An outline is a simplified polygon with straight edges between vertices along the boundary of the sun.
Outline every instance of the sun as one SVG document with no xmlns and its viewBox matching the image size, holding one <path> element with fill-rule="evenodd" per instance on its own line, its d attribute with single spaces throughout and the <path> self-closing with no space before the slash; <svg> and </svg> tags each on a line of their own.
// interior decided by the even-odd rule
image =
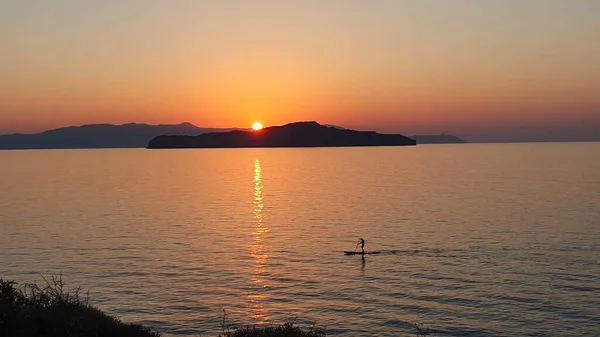
<svg viewBox="0 0 600 337">
<path fill-rule="evenodd" d="M 263 127 L 261 123 L 260 122 L 256 122 L 252 125 L 252 129 L 255 130 L 261 130 Z"/>
</svg>

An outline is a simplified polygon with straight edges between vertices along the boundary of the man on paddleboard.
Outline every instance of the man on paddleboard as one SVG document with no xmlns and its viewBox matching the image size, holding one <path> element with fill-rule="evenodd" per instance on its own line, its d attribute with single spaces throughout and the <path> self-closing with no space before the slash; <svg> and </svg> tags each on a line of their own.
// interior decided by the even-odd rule
<svg viewBox="0 0 600 337">
<path fill-rule="evenodd" d="M 365 244 L 365 240 L 363 238 L 359 238 L 359 244 L 361 244 L 362 255 L 363 254 L 365 253 L 364 248 Z"/>
</svg>

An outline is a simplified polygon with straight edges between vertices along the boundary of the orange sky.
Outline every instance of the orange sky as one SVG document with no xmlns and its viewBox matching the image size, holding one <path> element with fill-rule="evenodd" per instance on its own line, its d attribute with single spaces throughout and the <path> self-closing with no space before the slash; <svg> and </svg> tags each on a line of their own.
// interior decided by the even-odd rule
<svg viewBox="0 0 600 337">
<path fill-rule="evenodd" d="M 592 0 L 568 1 L 548 0 L 502 1 L 440 0 L 416 1 L 384 0 L 368 1 L 347 0 L 287 2 L 275 1 L 168 1 L 86 2 L 71 0 L 31 3 L 13 0 L 0 3 L 0 133 L 38 131 L 62 126 L 95 123 L 176 123 L 187 121 L 203 127 L 247 127 L 257 120 L 268 126 L 309 119 L 352 128 L 405 133 L 461 133 L 465 136 L 486 130 L 497 133 L 499 128 L 600 124 L 600 19 L 600 2 Z"/>
</svg>

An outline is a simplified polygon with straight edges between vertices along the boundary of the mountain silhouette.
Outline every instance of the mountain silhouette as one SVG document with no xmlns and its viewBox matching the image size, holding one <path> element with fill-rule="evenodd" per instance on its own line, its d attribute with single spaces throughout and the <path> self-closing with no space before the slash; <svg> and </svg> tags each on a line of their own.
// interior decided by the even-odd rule
<svg viewBox="0 0 600 337">
<path fill-rule="evenodd" d="M 199 128 L 190 123 L 184 123 L 173 125 L 154 125 L 129 123 L 123 125 L 99 124 L 66 127 L 35 134 L 18 134 L 0 135 L 0 149 L 62 149 L 85 148 L 145 148 L 150 140 L 159 135 L 197 135 L 208 132 L 224 132 L 238 129 L 236 128 Z"/>
<path fill-rule="evenodd" d="M 437 135 L 416 135 L 409 137 L 416 140 L 418 144 L 440 144 L 463 143 L 467 143 L 467 141 L 452 135 L 444 134 Z"/>
<path fill-rule="evenodd" d="M 254 147 L 327 147 L 350 146 L 389 146 L 416 145 L 416 141 L 399 134 L 380 134 L 373 131 L 357 131 L 322 125 L 313 121 L 292 123 L 281 126 L 268 127 L 258 131 L 243 131 L 239 130 L 218 133 L 214 132 L 206 133 L 196 136 L 159 136 L 151 140 L 147 147 L 152 149 L 163 148 L 231 148 Z"/>
</svg>

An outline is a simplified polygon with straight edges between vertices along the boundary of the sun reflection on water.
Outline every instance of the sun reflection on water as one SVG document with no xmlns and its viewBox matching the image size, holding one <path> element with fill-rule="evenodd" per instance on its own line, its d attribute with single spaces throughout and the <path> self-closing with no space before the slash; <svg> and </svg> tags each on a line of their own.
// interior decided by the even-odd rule
<svg viewBox="0 0 600 337">
<path fill-rule="evenodd" d="M 264 206 L 262 193 L 263 189 L 262 178 L 262 170 L 260 160 L 256 159 L 254 162 L 254 197 L 253 202 L 254 208 L 253 212 L 254 216 L 253 224 L 252 237 L 253 241 L 250 247 L 250 256 L 254 259 L 253 270 L 249 292 L 247 296 L 249 303 L 248 307 L 252 310 L 251 317 L 257 324 L 264 323 L 268 320 L 268 310 L 262 305 L 266 297 L 264 290 L 268 287 L 266 275 L 266 263 L 269 256 L 269 250 L 264 241 L 264 235 L 268 232 L 268 228 L 264 225 L 263 218 L 263 210 Z"/>
</svg>

